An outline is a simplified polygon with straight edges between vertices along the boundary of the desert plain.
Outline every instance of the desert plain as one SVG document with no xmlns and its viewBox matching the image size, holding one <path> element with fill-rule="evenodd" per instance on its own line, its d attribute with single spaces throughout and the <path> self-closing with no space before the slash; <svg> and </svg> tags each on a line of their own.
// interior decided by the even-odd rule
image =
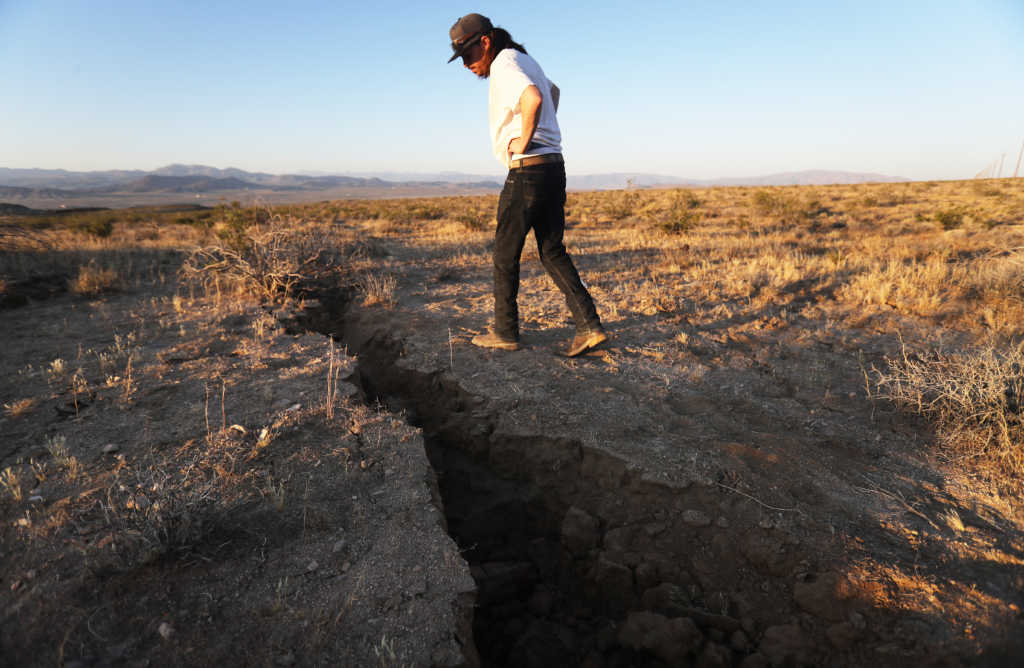
<svg viewBox="0 0 1024 668">
<path fill-rule="evenodd" d="M 763 666 L 1014 665 L 1024 658 L 1024 427 L 1024 179 L 817 186 L 647 189 L 568 193 L 566 243 L 610 333 L 609 343 L 578 359 L 562 355 L 573 331 L 564 302 L 527 241 L 520 294 L 522 351 L 476 349 L 469 340 L 490 321 L 494 195 L 264 205 L 174 206 L 0 216 L 0 292 L 3 382 L 0 386 L 0 653 L 9 665 L 106 666 L 208 665 Z"/>
</svg>

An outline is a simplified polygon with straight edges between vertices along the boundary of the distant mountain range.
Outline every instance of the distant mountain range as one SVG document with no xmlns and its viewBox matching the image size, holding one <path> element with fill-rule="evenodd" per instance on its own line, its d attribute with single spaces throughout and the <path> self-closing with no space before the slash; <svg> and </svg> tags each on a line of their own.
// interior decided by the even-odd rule
<svg viewBox="0 0 1024 668">
<path fill-rule="evenodd" d="M 61 170 L 0 168 L 0 201 L 97 199 L 106 196 L 199 194 L 256 191 L 272 196 L 275 192 L 293 199 L 305 193 L 314 194 L 329 191 L 334 196 L 345 196 L 340 191 L 359 189 L 360 197 L 375 193 L 384 196 L 404 188 L 404 192 L 448 194 L 455 192 L 492 192 L 500 189 L 501 177 L 451 172 L 430 173 L 377 172 L 352 176 L 315 172 L 303 174 L 272 174 L 231 168 L 223 169 L 202 165 L 185 165 L 175 164 L 151 171 L 119 170 L 81 172 Z M 811 170 L 754 177 L 702 180 L 647 173 L 615 173 L 569 176 L 569 189 L 592 190 L 628 187 L 746 185 L 819 185 L 823 184 L 909 181 L 903 177 L 836 171 Z"/>
</svg>

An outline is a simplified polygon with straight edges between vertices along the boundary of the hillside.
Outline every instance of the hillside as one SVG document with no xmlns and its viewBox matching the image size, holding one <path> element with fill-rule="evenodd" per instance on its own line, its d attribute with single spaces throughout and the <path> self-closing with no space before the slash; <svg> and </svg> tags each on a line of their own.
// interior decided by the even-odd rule
<svg viewBox="0 0 1024 668">
<path fill-rule="evenodd" d="M 271 203 L 300 203 L 327 199 L 397 197 L 484 193 L 500 191 L 502 176 L 465 174 L 449 172 L 427 173 L 385 173 L 356 176 L 329 174 L 273 174 L 229 168 L 223 169 L 201 165 L 170 165 L 150 172 L 129 171 L 75 172 L 53 170 L 0 168 L 0 200 L 37 208 L 60 206 L 119 207 L 181 203 L 185 194 L 199 199 Z M 670 186 L 707 187 L 719 185 L 776 185 L 905 182 L 901 177 L 836 171 L 811 170 L 755 177 L 705 180 L 646 173 L 568 174 L 568 188 L 585 190 L 664 187 Z"/>
</svg>

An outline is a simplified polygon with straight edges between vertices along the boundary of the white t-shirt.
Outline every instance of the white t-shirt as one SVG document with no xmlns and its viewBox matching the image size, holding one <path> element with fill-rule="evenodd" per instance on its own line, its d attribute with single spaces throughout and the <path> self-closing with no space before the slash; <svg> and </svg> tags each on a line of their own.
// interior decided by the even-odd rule
<svg viewBox="0 0 1024 668">
<path fill-rule="evenodd" d="M 539 145 L 523 154 L 514 154 L 511 159 L 518 159 L 523 157 L 561 152 L 561 137 L 551 91 L 552 85 L 537 62 L 530 56 L 511 48 L 504 48 L 491 63 L 489 77 L 489 119 L 494 155 L 506 167 L 511 166 L 507 149 L 510 142 L 522 134 L 522 120 L 519 102 L 523 92 L 531 85 L 536 86 L 542 97 L 538 125 L 530 145 Z"/>
</svg>

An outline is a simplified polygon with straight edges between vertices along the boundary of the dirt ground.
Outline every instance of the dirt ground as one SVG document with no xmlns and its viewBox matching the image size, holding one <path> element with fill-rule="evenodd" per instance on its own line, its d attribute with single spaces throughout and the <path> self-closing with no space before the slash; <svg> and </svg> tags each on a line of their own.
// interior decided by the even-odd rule
<svg viewBox="0 0 1024 668">
<path fill-rule="evenodd" d="M 786 272 L 783 260 L 845 268 L 846 256 L 827 254 L 855 235 L 854 214 L 821 214 L 819 235 L 769 243 L 780 270 L 753 287 L 726 285 L 745 270 L 744 245 L 760 240 L 705 193 L 706 231 L 665 239 L 636 222 L 572 201 L 567 241 L 612 339 L 598 350 L 574 360 L 562 355 L 573 329 L 564 302 L 527 242 L 520 295 L 524 349 L 514 352 L 479 350 L 468 341 L 490 321 L 491 305 L 490 230 L 452 220 L 392 221 L 331 215 L 329 232 L 345 238 L 348 267 L 336 281 L 305 285 L 300 298 L 281 307 L 214 291 L 198 295 L 173 280 L 146 282 L 93 298 L 48 290 L 0 312 L 3 343 L 0 430 L 2 583 L 2 662 L 14 665 L 391 665 L 584 666 L 1017 665 L 1024 657 L 1024 523 L 1019 486 L 994 481 L 937 449 L 934 425 L 876 397 L 873 374 L 904 349 L 969 346 L 976 336 L 950 316 L 932 317 L 904 307 L 898 290 L 865 305 L 853 298 L 852 268 L 839 285 Z M 993 229 L 1020 247 L 1020 215 L 976 231 L 929 232 L 947 245 L 974 243 Z"/>
<path fill-rule="evenodd" d="M 397 277 L 396 307 L 331 313 L 320 326 L 344 337 L 387 390 L 411 408 L 426 431 L 458 444 L 507 478 L 526 479 L 540 487 L 564 547 L 573 551 L 581 578 L 620 603 L 604 613 L 620 617 L 664 583 L 691 588 L 690 605 L 738 620 L 746 637 L 736 640 L 698 623 L 708 639 L 688 653 L 665 650 L 649 628 L 639 639 L 618 635 L 621 645 L 652 652 L 667 663 L 699 661 L 779 665 L 1012 664 L 1023 657 L 1024 551 L 1019 497 L 997 490 L 928 454 L 925 444 L 935 438 L 925 423 L 867 397 L 865 371 L 900 352 L 900 336 L 920 342 L 956 336 L 914 319 L 886 313 L 859 330 L 838 325 L 840 307 L 798 285 L 753 316 L 710 318 L 685 313 L 603 312 L 612 340 L 600 350 L 577 360 L 561 356 L 573 331 L 562 298 L 528 247 L 520 296 L 524 349 L 513 353 L 476 349 L 468 340 L 487 325 L 491 303 L 486 239 L 445 248 L 410 237 L 375 241 L 388 250 L 380 263 Z M 600 243 L 601 227 L 583 225 L 569 232 L 583 279 L 615 272 L 608 259 L 585 250 Z M 453 278 L 444 263 L 453 253 L 484 258 Z M 620 571 L 627 591 L 615 592 Z M 591 527 L 580 540 L 578 522 Z"/>
<path fill-rule="evenodd" d="M 436 502 L 436 482 L 418 432 L 395 417 L 366 406 L 357 387 L 347 382 L 356 362 L 322 335 L 289 335 L 275 314 L 253 304 L 171 299 L 167 293 L 144 291 L 89 300 L 66 295 L 3 313 L 3 403 L 9 407 L 2 424 L 2 465 L 21 471 L 22 500 L 5 495 L 2 534 L 3 665 L 463 665 L 473 653 L 468 621 L 474 586 Z M 334 415 L 326 416 L 329 369 L 333 369 Z M 74 393 L 73 369 L 82 369 L 81 391 Z"/>
</svg>

